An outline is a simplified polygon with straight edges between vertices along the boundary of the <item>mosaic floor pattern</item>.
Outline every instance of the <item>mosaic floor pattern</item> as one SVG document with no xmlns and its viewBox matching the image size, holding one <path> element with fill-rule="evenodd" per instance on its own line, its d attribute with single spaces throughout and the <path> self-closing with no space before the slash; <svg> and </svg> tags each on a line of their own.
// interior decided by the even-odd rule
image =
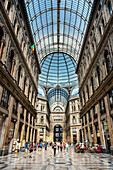
<svg viewBox="0 0 113 170">
<path fill-rule="evenodd" d="M 29 158 L 29 155 L 25 158 L 23 151 L 18 154 L 11 154 L 7 156 L 0 157 L 0 170 L 43 170 L 109 170 L 113 170 L 113 156 L 109 154 L 101 154 L 103 153 L 98 154 L 92 153 L 94 154 L 88 153 L 75 153 L 73 148 L 69 148 L 69 150 L 68 152 L 64 151 L 62 152 L 58 151 L 56 152 L 56 156 L 54 157 L 52 148 L 50 146 L 46 152 L 44 149 L 44 147 L 42 151 L 34 151 L 32 158 Z"/>
</svg>

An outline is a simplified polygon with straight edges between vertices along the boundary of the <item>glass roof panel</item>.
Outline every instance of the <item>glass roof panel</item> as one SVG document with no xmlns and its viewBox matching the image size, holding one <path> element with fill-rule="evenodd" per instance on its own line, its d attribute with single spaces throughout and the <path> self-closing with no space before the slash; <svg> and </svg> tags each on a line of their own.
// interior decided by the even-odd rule
<svg viewBox="0 0 113 170">
<path fill-rule="evenodd" d="M 78 59 L 83 41 L 86 29 L 90 14 L 92 6 L 93 0 L 24 0 L 26 7 L 31 27 L 32 32 L 34 39 L 36 49 L 39 59 L 39 63 L 47 55 L 54 52 L 61 52 L 66 53 L 74 58 L 77 63 Z"/>
<path fill-rule="evenodd" d="M 41 74 L 39 76 L 39 84 L 41 84 L 46 87 L 54 87 L 58 85 L 62 87 L 76 86 L 78 82 L 78 79 L 76 73 L 75 75 L 75 70 L 77 65 L 74 59 L 68 55 L 64 53 L 53 53 L 47 56 L 42 60 L 40 64 L 41 70 Z"/>
</svg>

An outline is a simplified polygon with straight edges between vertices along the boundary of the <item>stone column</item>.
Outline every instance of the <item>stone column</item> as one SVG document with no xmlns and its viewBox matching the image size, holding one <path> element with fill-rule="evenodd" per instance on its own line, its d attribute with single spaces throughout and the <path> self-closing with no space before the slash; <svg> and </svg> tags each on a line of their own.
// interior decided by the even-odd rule
<svg viewBox="0 0 113 170">
<path fill-rule="evenodd" d="M 91 134 L 89 124 L 89 119 L 88 112 L 86 115 L 87 119 L 88 131 L 89 144 L 92 145 L 91 138 Z"/>
<path fill-rule="evenodd" d="M 22 109 L 20 102 L 18 105 L 18 114 L 17 112 L 18 116 L 17 114 L 17 120 L 14 133 L 14 139 L 17 139 L 18 137 L 19 126 L 20 120 L 20 116 Z"/>
<path fill-rule="evenodd" d="M 24 123 L 22 127 L 21 137 L 20 141 L 22 142 L 24 138 L 25 130 L 26 118 L 26 114 L 27 110 L 25 108 L 24 110 Z"/>
<path fill-rule="evenodd" d="M 28 142 L 29 133 L 30 121 L 30 112 L 28 115 L 28 124 L 26 137 L 26 142 Z"/>
<path fill-rule="evenodd" d="M 37 142 L 39 142 L 40 138 L 40 133 L 39 129 L 41 128 L 37 127 Z"/>
<path fill-rule="evenodd" d="M 35 130 L 34 128 L 33 139 L 33 144 L 35 141 Z"/>
<path fill-rule="evenodd" d="M 84 130 L 85 138 L 85 142 L 87 139 L 86 131 L 85 124 L 85 117 L 83 117 L 84 121 Z"/>
<path fill-rule="evenodd" d="M 86 140 L 84 139 L 83 128 L 82 130 L 82 141 Z"/>
<path fill-rule="evenodd" d="M 67 131 L 63 130 L 63 142 L 67 141 L 66 140 L 66 132 Z"/>
<path fill-rule="evenodd" d="M 70 128 L 70 132 L 71 138 L 71 142 L 73 142 L 73 130 L 71 126 Z"/>
<path fill-rule="evenodd" d="M 9 99 L 10 100 L 9 107 L 8 108 L 9 112 L 8 116 L 5 121 L 4 127 L 4 131 L 2 135 L 2 138 L 0 147 L 2 148 L 5 144 L 8 145 L 8 138 L 10 126 L 11 120 L 11 114 L 12 116 L 13 103 L 14 99 L 11 95 Z"/>
<path fill-rule="evenodd" d="M 32 119 L 32 124 L 30 136 L 30 141 L 33 141 L 33 134 L 32 136 L 33 128 L 33 115 L 31 119 Z"/>
<path fill-rule="evenodd" d="M 3 89 L 3 88 L 0 84 L 0 100 L 1 100 Z"/>
<path fill-rule="evenodd" d="M 32 139 L 33 135 L 32 137 L 33 128 L 31 126 L 30 138 L 31 143 L 32 141 Z"/>
<path fill-rule="evenodd" d="M 44 127 L 44 133 L 43 140 L 46 141 L 46 127 Z"/>
<path fill-rule="evenodd" d="M 97 144 L 97 139 L 95 127 L 94 123 L 93 110 L 94 109 L 91 109 L 91 113 L 92 123 L 93 135 L 93 140 L 94 144 Z"/>
<path fill-rule="evenodd" d="M 108 126 L 110 138 L 111 146 L 111 151 L 113 155 L 113 132 L 112 119 L 110 115 L 109 104 L 108 100 L 109 101 L 108 93 L 107 96 L 104 97 L 105 104 L 107 117 Z"/>
<path fill-rule="evenodd" d="M 101 142 L 101 145 L 104 146 L 104 140 L 102 128 L 102 124 L 100 118 L 100 110 L 99 103 L 98 101 L 97 108 L 98 120 L 99 130 Z"/>
</svg>

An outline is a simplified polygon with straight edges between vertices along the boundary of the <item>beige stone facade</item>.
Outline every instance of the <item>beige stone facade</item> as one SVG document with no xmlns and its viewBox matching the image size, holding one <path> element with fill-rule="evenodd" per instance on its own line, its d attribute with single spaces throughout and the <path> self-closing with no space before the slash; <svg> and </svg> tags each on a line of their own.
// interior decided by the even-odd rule
<svg viewBox="0 0 113 170">
<path fill-rule="evenodd" d="M 81 137 L 82 142 L 87 140 L 91 146 L 95 144 L 100 144 L 105 151 L 109 152 L 113 152 L 113 113 L 112 115 L 113 109 L 113 0 L 99 0 L 97 4 L 95 0 L 92 10 L 87 30 L 82 48 L 77 68 L 76 73 L 78 74 L 79 86 L 80 103 L 81 107 L 80 113 L 81 119 Z"/>
<path fill-rule="evenodd" d="M 63 142 L 69 141 L 67 142 L 75 143 L 80 141 L 80 129 L 81 127 L 79 115 L 80 110 L 79 97 L 80 96 L 76 96 L 72 97 L 72 95 L 67 102 L 67 106 L 60 102 L 58 103 L 53 101 L 55 100 L 52 97 L 52 103 L 50 99 L 50 101 L 51 105 L 47 104 L 48 103 L 47 96 L 43 97 L 39 95 L 38 97 L 37 108 L 37 118 L 36 125 L 38 132 L 38 140 L 39 142 L 42 138 L 43 141 L 55 142 L 54 141 L 60 140 Z M 62 130 L 62 131 L 59 135 L 61 135 L 61 138 L 57 136 L 58 137 L 54 136 L 59 134 L 58 133 L 57 131 L 55 134 L 55 127 L 59 128 L 59 125 Z"/>
<path fill-rule="evenodd" d="M 38 76 L 40 72 L 40 68 L 37 56 L 36 51 L 32 52 L 30 48 L 31 45 L 34 44 L 30 28 L 28 19 L 27 14 L 24 8 L 24 3 L 17 3 L 21 1 L 14 0 L 14 1 L 5 0 L 0 2 L 0 156 L 3 152 L 4 149 L 4 154 L 8 154 L 8 149 L 11 144 L 11 141 L 14 139 L 18 140 L 22 145 L 23 140 L 27 142 L 30 141 L 37 142 L 35 137 L 37 133 L 37 129 L 35 128 L 36 114 L 37 98 Z"/>
<path fill-rule="evenodd" d="M 66 111 L 66 135 L 67 141 L 74 143 L 73 142 L 75 143 L 80 141 L 80 132 L 81 126 L 79 114 L 80 110 L 80 107 L 79 96 L 73 96 L 75 97 L 70 97 L 69 102 L 69 104 Z"/>
</svg>

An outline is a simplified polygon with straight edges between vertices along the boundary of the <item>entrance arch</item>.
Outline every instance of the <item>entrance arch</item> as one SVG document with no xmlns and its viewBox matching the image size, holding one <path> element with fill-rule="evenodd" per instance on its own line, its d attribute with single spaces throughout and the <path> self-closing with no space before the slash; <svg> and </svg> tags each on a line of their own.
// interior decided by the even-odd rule
<svg viewBox="0 0 113 170">
<path fill-rule="evenodd" d="M 54 128 L 54 142 L 62 142 L 63 134 L 63 129 L 61 125 L 55 125 Z"/>
</svg>

